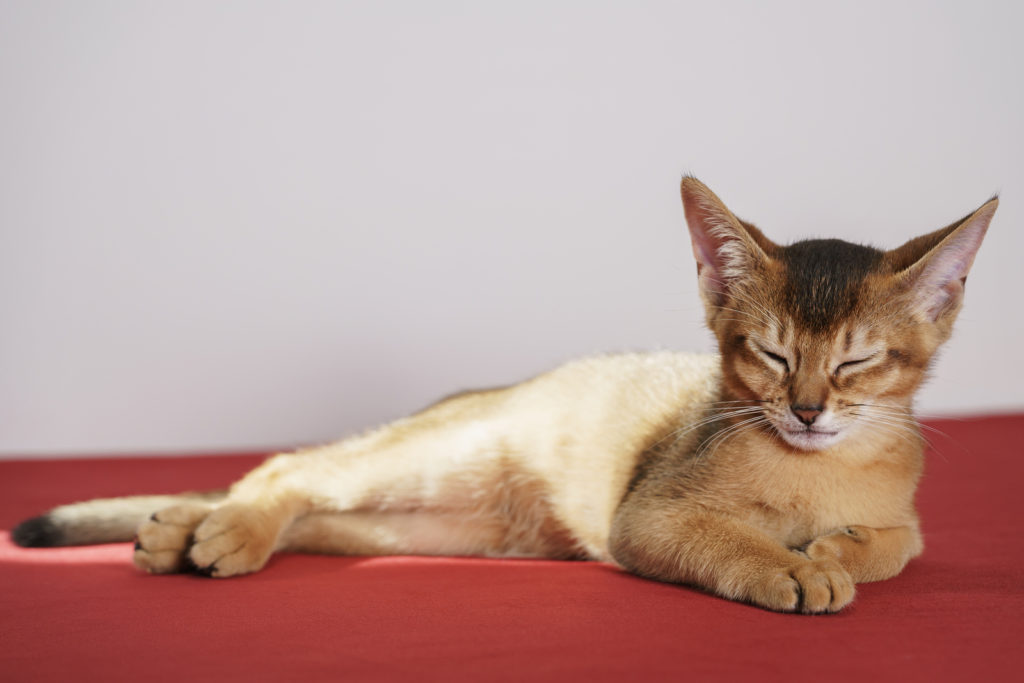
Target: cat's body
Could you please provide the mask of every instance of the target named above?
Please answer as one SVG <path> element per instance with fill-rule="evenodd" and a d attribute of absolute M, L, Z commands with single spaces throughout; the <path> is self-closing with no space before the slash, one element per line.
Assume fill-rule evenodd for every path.
<path fill-rule="evenodd" d="M 923 549 L 913 499 L 923 460 L 923 444 L 911 411 L 912 399 L 938 346 L 947 338 L 962 300 L 963 282 L 996 206 L 994 199 L 969 217 L 887 253 L 830 239 L 779 247 L 736 217 L 698 180 L 685 178 L 683 196 L 709 325 L 721 344 L 719 356 L 674 353 L 628 354 L 582 359 L 513 387 L 461 394 L 365 435 L 299 453 L 274 456 L 221 495 L 100 500 L 61 507 L 21 525 L 13 536 L 22 545 L 61 545 L 129 539 L 137 528 L 135 563 L 154 574 L 194 569 L 219 577 L 257 571 L 278 550 L 348 554 L 405 554 L 526 556 L 610 561 L 653 579 L 698 585 L 722 595 L 779 610 L 836 611 L 852 600 L 855 582 L 890 578 Z"/>

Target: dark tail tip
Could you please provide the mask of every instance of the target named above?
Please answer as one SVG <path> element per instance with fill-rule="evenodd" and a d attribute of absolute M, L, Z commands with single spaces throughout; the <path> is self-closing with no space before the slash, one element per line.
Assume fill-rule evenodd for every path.
<path fill-rule="evenodd" d="M 61 545 L 62 535 L 59 529 L 50 519 L 47 514 L 22 521 L 12 532 L 12 539 L 15 544 L 24 547 L 51 547 Z"/>

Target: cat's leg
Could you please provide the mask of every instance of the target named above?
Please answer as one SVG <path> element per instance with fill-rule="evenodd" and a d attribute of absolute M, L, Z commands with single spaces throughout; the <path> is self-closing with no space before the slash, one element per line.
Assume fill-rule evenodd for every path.
<path fill-rule="evenodd" d="M 295 492 L 294 482 L 289 482 L 288 475 L 301 477 L 304 471 L 311 469 L 312 458 L 298 453 L 272 457 L 237 482 L 224 500 L 217 504 L 197 502 L 175 505 L 159 510 L 138 528 L 133 561 L 140 569 L 157 574 L 193 571 L 210 576 L 223 577 L 253 572 L 261 569 L 278 546 L 279 540 L 292 521 L 309 509 L 307 497 Z"/>
<path fill-rule="evenodd" d="M 308 459 L 301 455 L 280 455 L 270 459 L 241 479 L 219 504 L 192 502 L 161 508 L 137 529 L 133 562 L 140 568 L 150 573 L 159 574 L 193 571 L 211 576 L 223 577 L 253 572 L 261 569 L 274 551 L 283 532 L 295 518 L 304 513 L 309 507 L 305 496 L 294 493 L 283 473 L 288 472 L 300 475 L 308 466 Z"/>
<path fill-rule="evenodd" d="M 613 527 L 610 544 L 614 558 L 626 568 L 640 575 L 663 581 L 694 584 L 731 599 L 746 601 L 777 611 L 799 611 L 807 613 L 835 612 L 846 606 L 854 597 L 854 583 L 849 573 L 832 557 L 815 559 L 787 547 L 760 529 L 723 514 L 681 506 L 668 507 L 663 501 L 657 511 L 652 507 L 633 509 L 626 505 L 621 508 Z"/>
<path fill-rule="evenodd" d="M 183 566 L 218 579 L 260 571 L 274 552 L 282 550 L 352 554 L 409 552 L 431 554 L 436 544 L 396 542 L 380 545 L 379 540 L 399 531 L 397 538 L 421 535 L 403 525 L 385 524 L 368 531 L 358 515 L 345 515 L 352 510 L 372 511 L 380 507 L 402 510 L 432 505 L 432 496 L 445 495 L 446 488 L 438 484 L 458 472 L 448 469 L 447 461 L 428 457 L 432 450 L 455 454 L 465 449 L 464 439 L 450 440 L 454 434 L 431 433 L 397 439 L 382 444 L 361 440 L 331 445 L 306 452 L 274 456 L 235 484 L 225 500 L 206 514 L 193 529 Z M 487 544 L 470 546 L 470 551 L 487 551 Z M 457 543 L 452 552 L 463 550 Z"/>
<path fill-rule="evenodd" d="M 864 526 L 850 526 L 835 533 L 817 538 L 806 547 L 805 551 L 808 556 L 817 560 L 835 560 L 845 568 L 856 583 L 884 580 L 898 574 L 911 559 L 919 555 L 923 549 L 923 543 L 917 525 L 877 529 Z"/>
<path fill-rule="evenodd" d="M 255 572 L 262 569 L 273 553 L 281 548 L 282 537 L 293 522 L 314 508 L 309 483 L 326 476 L 322 454 L 326 448 L 305 453 L 277 455 L 269 459 L 233 485 L 226 499 L 206 515 L 195 528 L 187 554 L 188 562 L 195 571 L 205 575 L 220 578 Z M 346 471 L 342 469 L 340 476 L 345 479 Z"/>
<path fill-rule="evenodd" d="M 379 555 L 414 554 L 415 549 L 407 546 L 408 534 L 388 524 L 384 516 L 371 513 L 342 513 L 313 513 L 299 518 L 284 532 L 281 542 L 281 551 L 317 554 L 366 556 Z"/>
<path fill-rule="evenodd" d="M 136 563 L 153 572 L 177 571 L 190 567 L 214 577 L 227 577 L 261 570 L 274 551 L 290 549 L 319 552 L 348 553 L 401 551 L 429 554 L 448 549 L 446 534 L 429 534 L 396 515 L 370 533 L 355 516 L 340 517 L 337 529 L 320 521 L 357 510 L 366 512 L 472 508 L 481 485 L 495 478 L 487 475 L 501 465 L 494 454 L 507 454 L 494 446 L 502 436 L 501 430 L 489 428 L 480 409 L 463 416 L 450 401 L 362 436 L 298 453 L 273 456 L 236 483 L 221 504 L 195 514 L 178 532 L 171 529 L 149 529 L 140 538 L 143 551 L 165 552 L 159 564 L 141 554 Z M 464 533 L 470 540 L 452 545 L 451 552 L 487 552 L 502 542 L 477 529 Z M 378 532 L 416 539 L 413 543 L 404 542 L 378 547 L 365 543 Z M 169 551 L 187 546 L 184 558 Z M 291 533 L 297 522 L 306 532 Z M 330 538 L 332 528 L 339 536 Z"/>
<path fill-rule="evenodd" d="M 421 510 L 403 511 L 366 510 L 345 512 L 315 512 L 297 519 L 283 534 L 279 546 L 282 551 L 322 554 L 358 555 L 392 555 L 501 556 L 511 549 L 501 541 L 507 537 L 506 519 L 482 510 L 477 514 L 454 510 Z M 545 556 L 544 548 L 535 548 L 535 553 L 525 548 L 514 548 L 513 555 Z"/>

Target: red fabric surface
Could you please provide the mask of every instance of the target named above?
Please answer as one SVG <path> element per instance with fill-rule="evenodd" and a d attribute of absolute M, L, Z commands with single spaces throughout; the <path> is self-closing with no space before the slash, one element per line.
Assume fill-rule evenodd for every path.
<path fill-rule="evenodd" d="M 277 556 L 262 573 L 224 581 L 190 576 L 150 577 L 131 568 L 129 544 L 59 549 L 24 549 L 13 546 L 8 535 L 14 524 L 53 505 L 89 497 L 221 487 L 260 460 L 258 456 L 0 462 L 0 643 L 0 680 L 9 681 L 355 680 L 360 681 L 587 680 L 591 681 L 660 680 L 998 681 L 1024 679 L 1021 639 L 1024 622 L 1020 481 L 1024 472 L 1024 415 L 930 423 L 949 436 L 935 436 L 919 498 L 927 544 L 926 553 L 892 581 L 860 585 L 854 605 L 838 615 L 807 616 L 776 614 L 709 596 L 693 589 L 645 581 L 603 564 L 512 560 Z"/>

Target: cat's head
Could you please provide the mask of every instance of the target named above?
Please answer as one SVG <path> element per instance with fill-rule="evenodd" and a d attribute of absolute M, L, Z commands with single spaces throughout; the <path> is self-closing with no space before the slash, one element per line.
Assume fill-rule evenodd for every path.
<path fill-rule="evenodd" d="M 999 201 L 993 198 L 964 219 L 888 251 L 837 240 L 808 240 L 785 246 L 776 245 L 754 226 L 739 219 L 702 182 L 687 176 L 682 183 L 682 197 L 697 264 L 700 291 L 705 304 L 707 323 L 718 339 L 722 355 L 723 383 L 729 398 L 747 407 L 736 414 L 767 418 L 767 423 L 790 447 L 817 451 L 834 445 L 863 428 L 890 432 L 903 426 L 914 392 L 922 382 L 936 349 L 948 338 L 962 303 L 966 277 Z"/>

